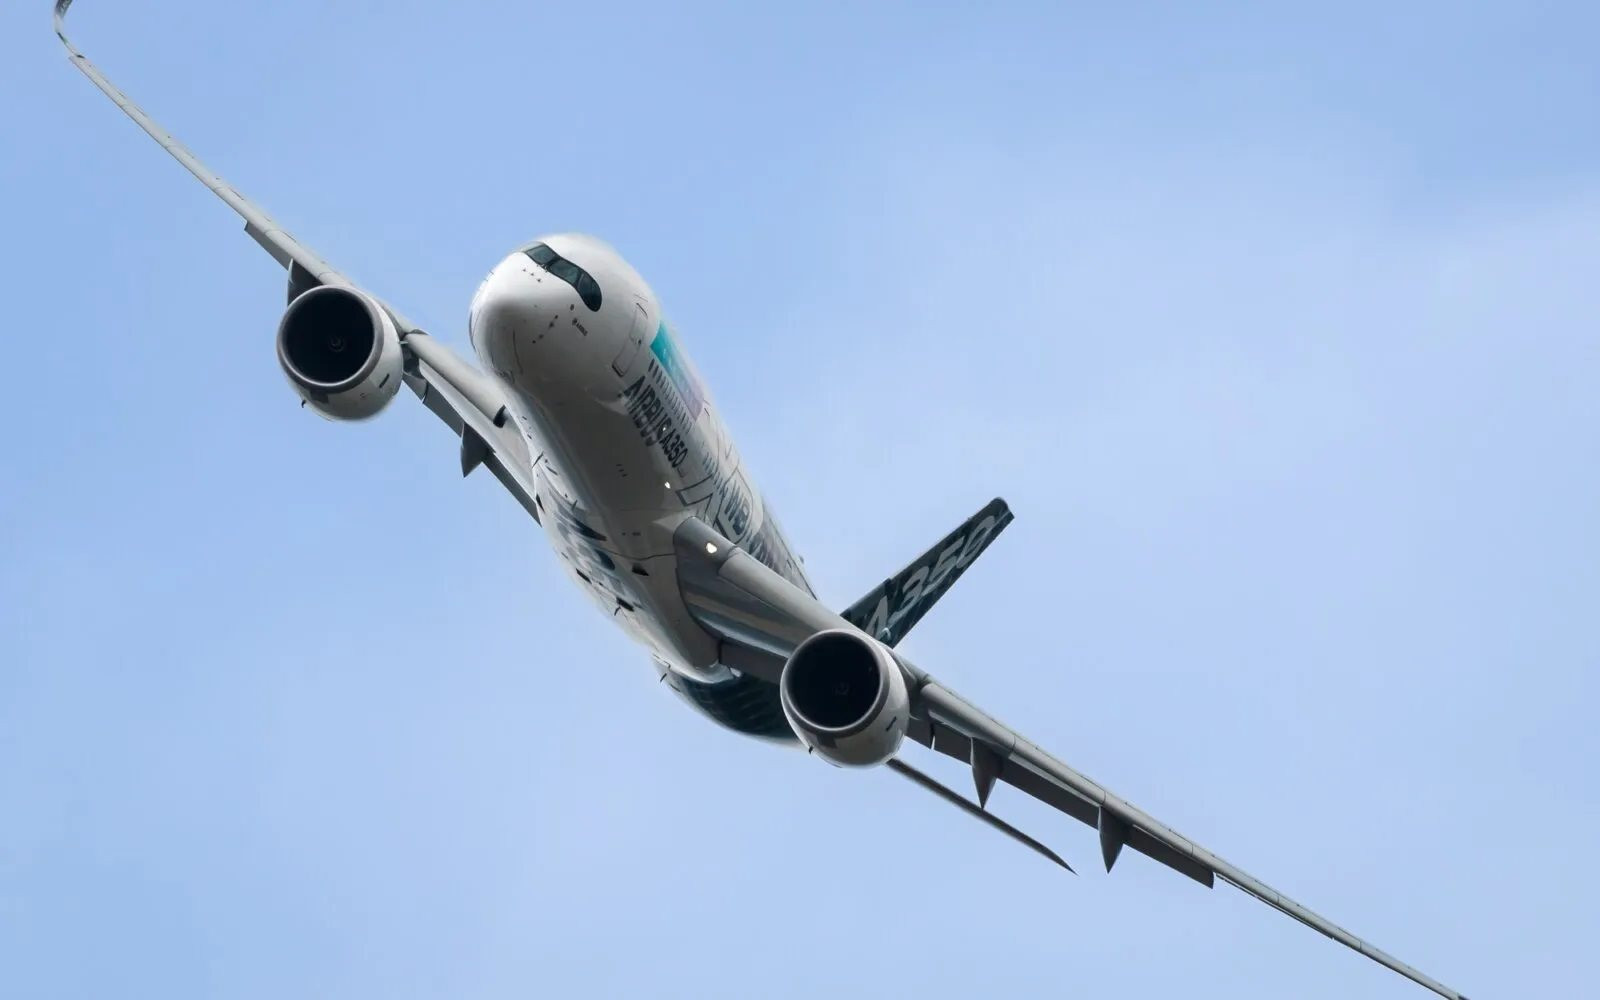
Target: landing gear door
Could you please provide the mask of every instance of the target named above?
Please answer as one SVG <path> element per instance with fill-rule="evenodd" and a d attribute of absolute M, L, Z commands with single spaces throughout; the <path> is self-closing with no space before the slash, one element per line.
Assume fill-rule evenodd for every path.
<path fill-rule="evenodd" d="M 625 376 L 636 361 L 643 339 L 646 323 L 646 316 L 643 304 L 636 302 L 628 335 L 621 350 L 612 363 L 613 370 L 619 376 Z"/>

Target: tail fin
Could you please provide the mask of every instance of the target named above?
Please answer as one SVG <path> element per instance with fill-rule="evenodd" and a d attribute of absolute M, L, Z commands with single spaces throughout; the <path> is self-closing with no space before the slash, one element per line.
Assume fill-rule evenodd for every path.
<path fill-rule="evenodd" d="M 842 615 L 847 621 L 891 647 L 898 643 L 1013 518 L 1006 501 L 997 497 L 942 540 L 899 572 L 850 606 Z"/>

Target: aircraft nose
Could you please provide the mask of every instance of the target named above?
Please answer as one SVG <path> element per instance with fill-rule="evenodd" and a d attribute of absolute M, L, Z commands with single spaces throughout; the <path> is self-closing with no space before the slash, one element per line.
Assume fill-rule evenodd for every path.
<path fill-rule="evenodd" d="M 477 295 L 476 312 L 485 325 L 496 328 L 519 327 L 531 329 L 541 323 L 549 324 L 560 308 L 559 291 L 546 287 L 548 276 L 522 254 L 516 254 L 505 259 L 491 273 Z"/>
<path fill-rule="evenodd" d="M 559 292 L 547 287 L 546 276 L 525 256 L 516 253 L 497 265 L 479 289 L 472 305 L 471 333 L 475 346 L 487 364 L 502 370 L 520 372 L 524 369 L 528 351 L 549 333 L 564 306 L 559 301 Z"/>
<path fill-rule="evenodd" d="M 572 287 L 551 274 L 520 252 L 504 259 L 485 280 L 472 304 L 472 342 L 486 365 L 516 377 L 526 385 L 584 389 L 607 369 L 589 356 L 599 348 L 604 328 L 585 310 L 578 309 L 580 299 Z"/>

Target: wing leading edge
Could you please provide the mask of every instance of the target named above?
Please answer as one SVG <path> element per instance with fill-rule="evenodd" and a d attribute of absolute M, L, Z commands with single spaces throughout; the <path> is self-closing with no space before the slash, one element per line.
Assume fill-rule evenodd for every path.
<path fill-rule="evenodd" d="M 971 765 L 980 803 L 985 803 L 996 781 L 1011 785 L 1098 830 L 1103 860 L 1108 872 L 1127 846 L 1211 888 L 1218 877 L 1288 916 L 1449 1000 L 1466 1000 L 1465 996 L 1360 938 L 1185 837 L 1032 743 L 897 654 L 910 682 L 914 721 L 908 733 L 914 740 Z M 849 625 L 842 618 L 729 542 L 699 520 L 692 517 L 678 529 L 675 542 L 692 614 L 727 644 L 760 651 L 768 673 L 774 660 L 781 666 L 779 643 L 785 639 Z"/>
<path fill-rule="evenodd" d="M 507 423 L 504 397 L 490 379 L 410 322 L 388 302 L 378 299 L 399 329 L 406 358 L 405 383 L 442 421 L 461 437 L 461 459 L 464 474 L 481 465 L 487 468 L 537 521 L 539 516 L 526 442 Z M 359 287 L 280 227 L 261 207 L 249 200 L 196 157 L 168 131 L 148 115 L 75 47 L 64 31 L 64 19 L 74 0 L 55 0 L 54 29 L 74 65 L 148 135 L 241 217 L 249 236 L 289 272 L 290 296 L 322 284 Z"/>

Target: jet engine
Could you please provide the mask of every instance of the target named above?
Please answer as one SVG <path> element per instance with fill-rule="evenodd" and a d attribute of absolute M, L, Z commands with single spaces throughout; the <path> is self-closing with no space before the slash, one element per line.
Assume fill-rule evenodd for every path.
<path fill-rule="evenodd" d="M 839 629 L 818 632 L 805 640 L 792 652 L 778 680 L 783 711 L 799 739 L 812 751 L 835 766 L 869 766 L 884 763 L 897 752 L 910 722 L 909 697 L 903 672 L 885 646 L 857 632 Z"/>
<path fill-rule="evenodd" d="M 392 318 L 374 299 L 356 290 L 340 286 L 320 286 L 309 289 L 293 299 L 280 322 L 277 334 L 277 352 L 280 365 L 302 400 L 328 420 L 361 420 L 379 413 L 398 391 L 402 380 L 403 358 L 398 332 Z"/>

